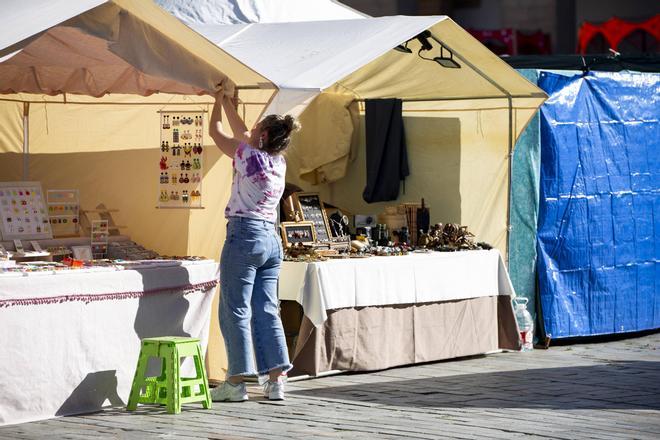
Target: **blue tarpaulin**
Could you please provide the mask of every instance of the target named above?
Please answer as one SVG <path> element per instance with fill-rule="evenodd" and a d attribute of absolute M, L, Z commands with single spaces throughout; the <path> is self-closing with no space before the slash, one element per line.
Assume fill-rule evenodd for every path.
<path fill-rule="evenodd" d="M 593 73 L 569 77 L 541 71 L 537 84 L 550 95 L 541 109 L 541 164 L 540 203 L 537 244 L 539 292 L 546 334 L 554 339 L 569 337 L 619 333 L 660 328 L 660 239 L 660 167 L 660 75 L 645 73 Z"/>

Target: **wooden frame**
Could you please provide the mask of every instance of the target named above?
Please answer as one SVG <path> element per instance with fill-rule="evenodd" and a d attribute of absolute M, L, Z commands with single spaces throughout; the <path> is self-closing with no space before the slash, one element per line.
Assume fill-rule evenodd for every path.
<path fill-rule="evenodd" d="M 314 223 L 310 221 L 304 221 L 300 222 L 284 222 L 280 223 L 281 234 L 284 247 L 288 247 L 296 243 L 311 244 L 317 241 L 316 232 Z"/>
<path fill-rule="evenodd" d="M 294 209 L 301 214 L 302 220 L 311 222 L 314 224 L 317 240 L 323 242 L 331 240 L 332 235 L 324 204 L 319 194 L 310 192 L 306 193 L 293 193 Z"/>

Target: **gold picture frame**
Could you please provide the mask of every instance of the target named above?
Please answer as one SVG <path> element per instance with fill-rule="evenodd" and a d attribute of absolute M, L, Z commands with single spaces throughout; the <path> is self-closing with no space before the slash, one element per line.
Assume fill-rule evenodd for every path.
<path fill-rule="evenodd" d="M 299 222 L 284 222 L 280 223 L 281 234 L 284 247 L 288 247 L 294 244 L 300 243 L 307 244 L 312 244 L 316 242 L 316 231 L 314 223 L 310 221 L 303 221 Z"/>

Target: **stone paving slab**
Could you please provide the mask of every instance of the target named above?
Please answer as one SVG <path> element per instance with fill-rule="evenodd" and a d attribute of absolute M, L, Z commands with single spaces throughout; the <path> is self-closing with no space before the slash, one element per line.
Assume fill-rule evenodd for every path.
<path fill-rule="evenodd" d="M 142 406 L 132 414 L 119 407 L 107 408 L 94 414 L 66 417 L 44 421 L 0 427 L 0 439 L 222 439 L 232 440 L 255 439 L 436 439 L 445 438 L 468 439 L 577 439 L 660 439 L 660 332 L 647 336 L 608 342 L 553 347 L 528 353 L 504 353 L 391 369 L 379 372 L 342 374 L 307 380 L 289 382 L 286 402 L 270 402 L 264 399 L 258 386 L 249 386 L 251 401 L 243 403 L 215 403 L 212 410 L 203 410 L 200 405 L 188 405 L 180 415 L 169 415 L 161 408 Z"/>

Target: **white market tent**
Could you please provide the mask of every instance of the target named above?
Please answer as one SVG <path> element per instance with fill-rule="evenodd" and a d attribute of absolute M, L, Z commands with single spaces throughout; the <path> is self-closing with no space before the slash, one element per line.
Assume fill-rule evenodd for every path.
<path fill-rule="evenodd" d="M 354 213 L 377 214 L 387 205 L 424 198 L 431 206 L 432 221 L 455 222 L 469 226 L 479 240 L 488 241 L 506 253 L 509 216 L 510 158 L 515 140 L 546 97 L 542 91 L 522 77 L 449 18 L 442 16 L 364 18 L 353 11 L 335 10 L 338 15 L 320 13 L 329 2 L 321 0 L 305 0 L 304 19 L 297 0 L 277 1 L 281 14 L 242 13 L 227 19 L 226 11 L 265 11 L 272 1 L 206 0 L 186 3 L 159 0 L 160 4 L 217 45 L 276 84 L 280 90 L 265 112 L 298 114 L 303 126 L 287 152 L 288 181 L 311 191 L 321 192 L 323 199 Z M 397 202 L 368 204 L 360 197 L 366 181 L 365 135 L 360 113 L 363 99 L 389 97 L 403 98 L 411 175 L 406 181 L 406 191 Z M 429 58 L 440 55 L 440 46 L 451 51 L 461 69 L 444 68 L 434 61 L 423 60 L 417 55 L 422 43 L 415 36 L 430 31 L 431 50 L 420 54 Z M 411 53 L 403 53 L 392 49 L 405 42 Z"/>
<path fill-rule="evenodd" d="M 272 83 L 189 28 L 150 0 L 8 0 L 3 3 L 4 20 L 0 43 L 0 181 L 36 180 L 41 182 L 44 189 L 80 189 L 81 208 L 91 209 L 100 203 L 119 210 L 114 216 L 118 223 L 129 226 L 126 232 L 137 242 L 164 255 L 202 255 L 217 259 L 219 246 L 224 241 L 223 214 L 231 183 L 231 160 L 223 157 L 206 136 L 204 180 L 203 210 L 157 210 L 160 147 L 159 110 L 209 110 L 212 99 L 207 95 L 220 82 L 230 95 L 236 87 L 242 100 L 256 119 L 277 90 Z M 217 333 L 209 348 L 211 368 L 219 376 L 224 354 L 212 355 L 223 350 L 214 347 L 219 338 Z"/>
<path fill-rule="evenodd" d="M 238 0 L 207 0 L 171 7 L 169 0 L 159 0 L 161 4 L 220 47 L 275 83 L 280 90 L 265 112 L 299 114 L 304 126 L 288 155 L 290 181 L 321 192 L 331 201 L 354 212 L 375 213 L 382 210 L 382 205 L 367 205 L 360 197 L 365 178 L 363 144 L 351 150 L 364 137 L 363 128 L 356 129 L 355 104 L 373 98 L 399 98 L 403 100 L 413 167 L 404 199 L 412 201 L 425 197 L 438 212 L 437 221 L 453 221 L 468 225 L 481 238 L 505 251 L 508 222 L 509 157 L 517 137 L 546 97 L 542 91 L 521 76 L 447 16 L 361 18 L 353 10 L 351 19 L 323 20 L 321 15 L 309 10 L 309 21 L 300 21 L 300 14 L 292 6 L 295 0 L 278 2 L 293 17 L 267 16 L 266 20 L 290 22 L 256 23 L 226 18 L 227 14 L 210 15 L 204 12 L 220 8 L 226 11 L 239 9 L 246 3 Z M 450 54 L 461 68 L 443 68 L 431 58 Z M 435 145 L 439 151 L 435 156 L 424 150 L 424 159 L 413 151 L 423 145 Z M 422 42 L 415 37 L 425 32 L 433 49 L 419 52 Z M 250 1 L 250 6 L 266 8 L 271 2 Z M 410 53 L 393 50 L 399 44 L 405 44 Z M 318 9 L 327 2 L 317 0 L 309 3 Z M 310 187 L 305 182 L 320 184 Z"/>

